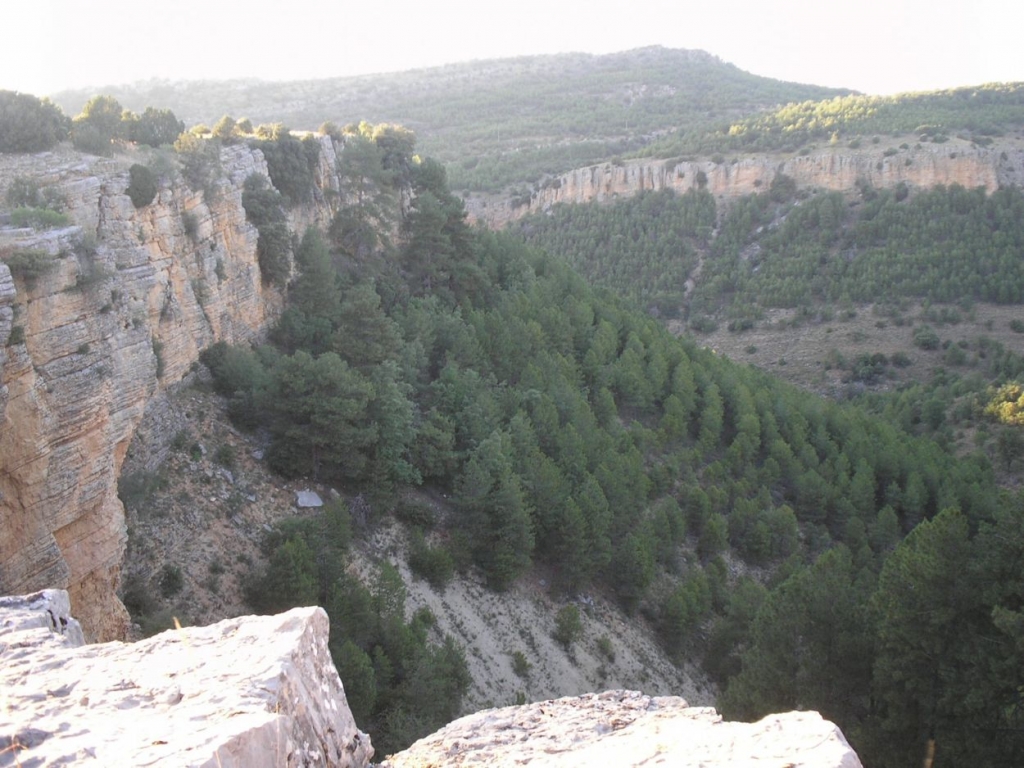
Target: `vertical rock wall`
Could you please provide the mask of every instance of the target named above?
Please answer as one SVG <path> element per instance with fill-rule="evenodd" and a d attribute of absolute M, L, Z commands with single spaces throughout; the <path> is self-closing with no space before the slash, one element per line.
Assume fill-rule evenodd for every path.
<path fill-rule="evenodd" d="M 656 160 L 632 161 L 620 164 L 609 163 L 577 169 L 550 179 L 534 192 L 528 204 L 515 206 L 508 200 L 472 198 L 466 203 L 471 216 L 492 226 L 501 227 L 528 214 L 547 210 L 558 203 L 608 202 L 647 190 L 672 189 L 680 193 L 703 186 L 717 198 L 731 199 L 768 189 L 775 176 L 781 173 L 793 178 L 799 188 L 815 188 L 840 191 L 854 190 L 859 181 L 865 181 L 877 188 L 890 188 L 902 183 L 919 188 L 956 184 L 969 188 L 982 187 L 991 192 L 1000 186 L 1024 183 L 1024 151 L 964 147 L 962 142 L 954 148 L 952 144 L 931 145 L 903 150 L 886 156 L 882 149 L 861 150 L 833 150 L 806 156 L 751 156 L 731 162 Z"/>
<path fill-rule="evenodd" d="M 262 284 L 256 253 L 257 232 L 246 220 L 241 203 L 242 182 L 250 173 L 268 173 L 261 153 L 241 145 L 222 150 L 223 177 L 207 195 L 165 180 L 152 204 L 136 209 L 127 195 L 129 159 L 101 160 L 71 153 L 0 157 L 0 190 L 15 176 L 28 176 L 63 193 L 73 226 L 47 231 L 0 229 L 0 251 L 42 251 L 55 257 L 52 269 L 32 281 L 0 264 L 0 532 L 0 594 L 27 592 L 49 587 L 67 588 L 75 611 L 91 641 L 123 637 L 128 617 L 115 595 L 126 537 L 123 509 L 117 495 L 117 476 L 134 431 L 151 396 L 186 375 L 201 351 L 216 341 L 243 342 L 258 339 L 282 308 L 281 292 Z"/>

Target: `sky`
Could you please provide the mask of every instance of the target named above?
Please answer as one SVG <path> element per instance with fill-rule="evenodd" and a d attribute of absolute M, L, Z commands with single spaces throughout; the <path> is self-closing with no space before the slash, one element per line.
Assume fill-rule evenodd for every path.
<path fill-rule="evenodd" d="M 569 2 L 562 0 L 509 0 L 501 4 L 484 0 L 381 0 L 375 3 L 346 0 L 304 0 L 298 3 L 222 0 L 28 0 L 5 3 L 0 29 L 0 90 L 16 90 L 41 96 L 71 88 L 94 88 L 155 78 L 175 80 L 251 78 L 270 80 L 308 79 L 393 71 L 478 59 L 565 52 L 607 53 L 651 45 L 704 50 L 757 75 L 879 94 L 936 89 L 991 82 L 1024 81 L 1024 52 L 1019 41 L 1024 22 L 1024 3 L 1016 0 L 867 0 L 842 2 L 813 0 L 649 0 Z"/>

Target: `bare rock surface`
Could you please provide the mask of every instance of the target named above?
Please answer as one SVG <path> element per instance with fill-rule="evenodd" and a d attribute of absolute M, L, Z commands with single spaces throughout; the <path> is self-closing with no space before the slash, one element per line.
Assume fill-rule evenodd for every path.
<path fill-rule="evenodd" d="M 117 642 L 79 647 L 58 632 L 67 607 L 67 594 L 56 590 L 24 598 L 5 598 L 0 604 L 0 766 L 202 766 L 212 768 L 259 768 L 263 766 L 365 766 L 373 752 L 368 736 L 357 729 L 328 650 L 328 618 L 321 608 L 298 608 L 277 616 L 231 619 L 206 627 L 170 631 L 131 645 Z"/>
<path fill-rule="evenodd" d="M 459 719 L 381 764 L 385 768 L 422 768 L 426 766 L 529 766 L 557 768 L 576 766 L 664 766 L 702 768 L 749 766 L 763 768 L 860 768 L 861 763 L 837 727 L 814 712 L 795 712 L 769 716 L 753 724 L 723 721 L 713 708 L 691 707 L 680 697 L 652 697 L 630 691 L 610 691 L 515 707 L 487 710 Z"/>
<path fill-rule="evenodd" d="M 81 626 L 71 615 L 68 594 L 63 590 L 44 590 L 33 595 L 0 597 L 0 657 L 9 662 L 15 654 L 22 655 L 33 652 L 41 645 L 57 648 L 72 648 L 86 645 Z"/>
<path fill-rule="evenodd" d="M 621 163 L 605 163 L 572 170 L 550 179 L 534 191 L 527 204 L 482 196 L 466 201 L 470 217 L 499 228 L 528 214 L 546 211 L 558 203 L 610 202 L 650 190 L 672 189 L 681 194 L 693 189 L 705 189 L 719 199 L 733 199 L 767 189 L 778 174 L 789 176 L 798 188 L 849 191 L 865 182 L 877 188 L 891 188 L 901 184 L 917 188 L 956 184 L 969 188 L 983 187 L 989 194 L 1002 185 L 1019 184 L 1024 163 L 1024 149 L 979 148 L 959 139 L 940 145 L 879 145 L 857 150 L 838 148 L 823 150 L 808 155 L 786 156 L 777 153 L 733 158 L 732 162 L 708 160 L 633 160 Z"/>

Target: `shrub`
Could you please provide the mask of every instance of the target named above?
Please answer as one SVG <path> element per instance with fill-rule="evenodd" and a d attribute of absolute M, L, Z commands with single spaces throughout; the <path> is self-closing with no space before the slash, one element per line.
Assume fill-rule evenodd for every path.
<path fill-rule="evenodd" d="M 567 650 L 581 637 L 583 628 L 579 610 L 576 605 L 572 604 L 562 608 L 556 616 L 555 630 L 552 637 Z"/>
<path fill-rule="evenodd" d="M 236 454 L 234 447 L 229 444 L 221 444 L 214 453 L 214 461 L 223 466 L 229 468 L 233 467 L 235 462 Z"/>
<path fill-rule="evenodd" d="M 44 250 L 36 249 L 23 249 L 11 253 L 5 256 L 4 260 L 12 274 L 24 280 L 29 284 L 33 284 L 37 278 L 50 271 L 56 266 L 57 258 Z"/>
<path fill-rule="evenodd" d="M 110 137 L 103 134 L 95 127 L 87 124 L 76 125 L 72 133 L 72 144 L 78 151 L 99 156 L 109 156 L 112 150 Z"/>
<path fill-rule="evenodd" d="M 172 597 L 180 592 L 184 585 L 184 579 L 180 567 L 165 563 L 160 574 L 159 582 L 161 594 L 166 598 Z"/>
<path fill-rule="evenodd" d="M 24 177 L 14 177 L 6 193 L 6 203 L 13 208 L 27 207 L 34 208 L 44 207 L 38 185 L 33 181 Z"/>
<path fill-rule="evenodd" d="M 409 525 L 426 530 L 432 529 L 436 523 L 434 509 L 427 503 L 416 499 L 402 498 L 398 502 L 395 508 L 395 515 L 397 519 Z"/>
<path fill-rule="evenodd" d="M 46 99 L 39 99 L 32 95 L 3 90 L 0 93 L 0 153 L 28 153 L 45 151 L 67 138 L 71 122 L 56 105 Z"/>
<path fill-rule="evenodd" d="M 10 334 L 8 338 L 7 345 L 10 346 L 21 344 L 25 342 L 25 337 L 24 326 L 19 325 L 12 326 Z"/>
<path fill-rule="evenodd" d="M 771 200 L 782 203 L 792 199 L 796 194 L 797 188 L 795 179 L 782 173 L 777 173 L 773 178 L 770 184 L 769 191 L 769 196 Z"/>
<path fill-rule="evenodd" d="M 308 137 L 301 141 L 290 135 L 284 127 L 279 131 L 275 130 L 273 141 L 258 142 L 253 145 L 262 151 L 265 157 L 270 177 L 274 185 L 290 203 L 294 204 L 311 200 L 314 188 L 314 172 L 319 155 L 319 143 L 313 138 Z"/>
<path fill-rule="evenodd" d="M 244 181 L 242 201 L 248 220 L 256 226 L 259 234 L 257 246 L 257 254 L 263 280 L 284 285 L 290 275 L 291 263 L 291 240 L 282 206 L 282 196 L 268 184 L 266 177 L 253 173 Z"/>
<path fill-rule="evenodd" d="M 154 355 L 156 359 L 156 375 L 157 379 L 162 378 L 165 370 L 165 364 L 162 355 L 163 343 L 157 339 L 152 339 L 152 347 Z"/>
<path fill-rule="evenodd" d="M 118 480 L 118 496 L 126 508 L 137 508 L 147 501 L 157 492 L 165 488 L 167 484 L 166 478 L 159 472 L 138 471 L 133 473 L 122 475 Z"/>
<path fill-rule="evenodd" d="M 71 223 L 69 217 L 59 212 L 45 208 L 23 207 L 11 211 L 11 224 L 16 227 L 29 227 L 35 229 L 48 229 L 67 226 Z"/>
<path fill-rule="evenodd" d="M 262 278 L 266 282 L 283 286 L 287 283 L 290 273 L 291 237 L 286 225 L 282 223 L 274 223 L 258 228 L 257 255 Z"/>
<path fill-rule="evenodd" d="M 168 109 L 156 109 L 152 107 L 147 107 L 142 115 L 131 121 L 129 132 L 130 141 L 155 147 L 173 143 L 184 130 L 184 123 L 176 118 L 173 112 Z"/>
<path fill-rule="evenodd" d="M 148 205 L 155 199 L 157 192 L 157 179 L 150 169 L 140 164 L 133 164 L 129 170 L 130 181 L 126 191 L 136 209 L 142 208 Z"/>
<path fill-rule="evenodd" d="M 212 128 L 212 136 L 220 140 L 225 144 L 230 144 L 236 139 L 236 123 L 234 119 L 228 115 L 224 115 Z"/>
<path fill-rule="evenodd" d="M 934 350 L 939 348 L 940 344 L 940 340 L 936 332 L 929 325 L 922 325 L 915 329 L 913 333 L 913 341 L 914 345 L 924 350 Z"/>
<path fill-rule="evenodd" d="M 421 531 L 414 531 L 408 559 L 409 567 L 415 575 L 426 580 L 436 589 L 443 590 L 454 574 L 455 564 L 452 555 L 442 547 L 432 547 L 427 544 Z"/>
<path fill-rule="evenodd" d="M 595 642 L 599 653 L 609 661 L 614 663 L 616 656 L 615 650 L 610 639 L 607 635 L 603 635 Z"/>
<path fill-rule="evenodd" d="M 170 444 L 170 450 L 177 452 L 183 452 L 189 443 L 191 435 L 188 429 L 181 429 L 174 436 Z"/>
<path fill-rule="evenodd" d="M 532 666 L 522 651 L 515 651 L 512 655 L 514 673 L 520 678 L 527 679 Z"/>
<path fill-rule="evenodd" d="M 181 134 L 173 145 L 181 164 L 181 173 L 187 184 L 194 190 L 202 190 L 206 196 L 210 196 L 213 186 L 221 171 L 220 160 L 220 146 L 218 141 L 204 139 L 190 132 Z"/>
<path fill-rule="evenodd" d="M 708 316 L 699 316 L 690 320 L 690 328 L 695 331 L 703 333 L 710 333 L 718 329 L 718 324 L 714 319 Z"/>
<path fill-rule="evenodd" d="M 181 214 L 183 229 L 186 235 L 195 242 L 197 238 L 199 225 L 197 216 L 194 213 L 185 211 Z"/>
<path fill-rule="evenodd" d="M 1016 333 L 1024 333 L 1024 321 L 1018 319 L 1014 319 L 1009 322 L 1009 326 L 1010 330 Z"/>

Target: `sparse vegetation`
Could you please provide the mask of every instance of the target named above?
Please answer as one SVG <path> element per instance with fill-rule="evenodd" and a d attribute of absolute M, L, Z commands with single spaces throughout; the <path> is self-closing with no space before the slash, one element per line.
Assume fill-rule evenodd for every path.
<path fill-rule="evenodd" d="M 528 679 L 532 665 L 528 660 L 525 654 L 521 651 L 516 650 L 512 655 L 513 663 L 513 670 L 516 675 L 524 680 Z"/>
<path fill-rule="evenodd" d="M 48 208 L 23 208 L 15 208 L 11 213 L 11 223 L 17 227 L 27 227 L 42 230 L 68 226 L 71 222 L 67 215 Z"/>
<path fill-rule="evenodd" d="M 561 608 L 556 616 L 555 627 L 553 634 L 554 639 L 568 651 L 582 636 L 583 628 L 579 609 L 574 603 Z"/>

